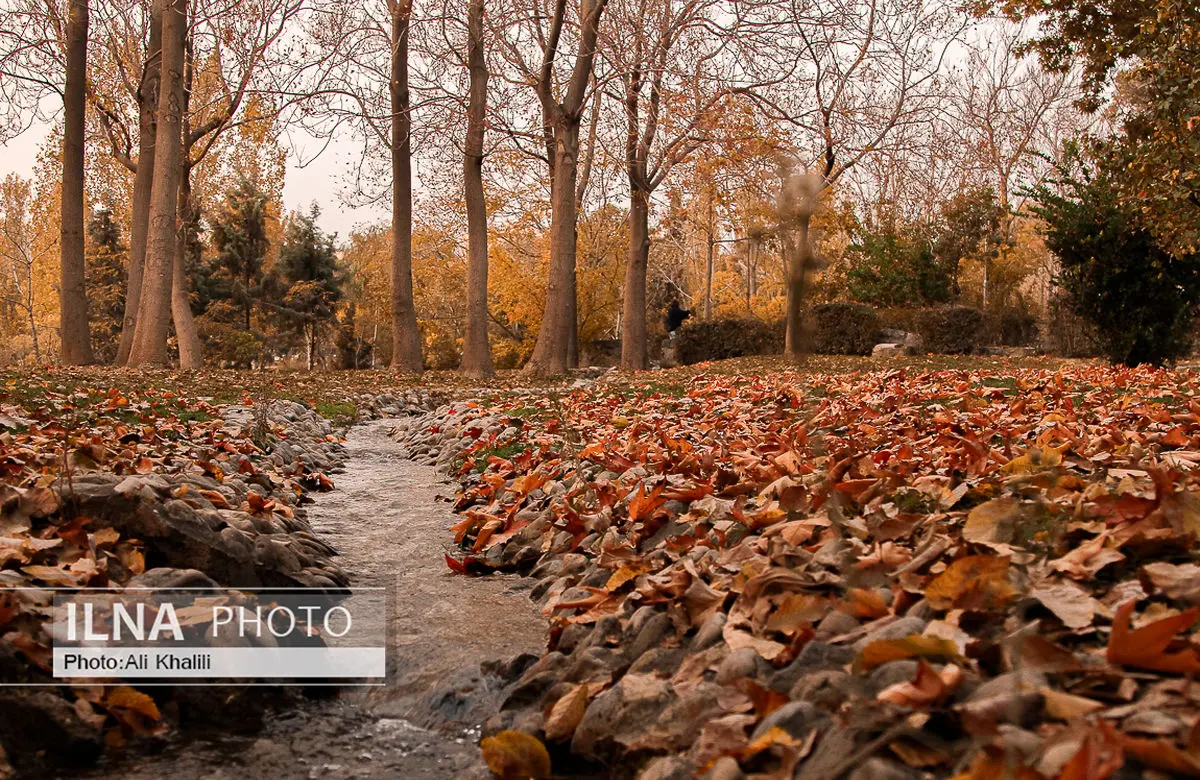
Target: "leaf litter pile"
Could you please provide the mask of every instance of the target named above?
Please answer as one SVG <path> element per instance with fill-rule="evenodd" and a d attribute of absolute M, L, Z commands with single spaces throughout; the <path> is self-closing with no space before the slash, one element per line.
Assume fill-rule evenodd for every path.
<path fill-rule="evenodd" d="M 461 574 L 520 569 L 538 579 L 533 591 L 552 627 L 548 651 L 512 686 L 483 743 L 484 758 L 500 777 L 540 777 L 580 759 L 643 778 L 842 777 L 1081 778 L 1200 775 L 1200 653 L 1196 622 L 1200 612 L 1200 376 L 1193 372 L 1077 366 L 1060 370 L 901 370 L 843 375 L 784 372 L 755 377 L 700 375 L 681 391 L 605 381 L 567 394 L 513 394 L 444 408 L 396 432 L 413 445 L 438 442 L 458 454 L 456 550 L 446 563 Z"/>
<path fill-rule="evenodd" d="M 8 771 L 3 750 L 17 769 L 39 768 L 41 761 L 87 763 L 105 749 L 119 749 L 129 738 L 165 733 L 172 710 L 209 708 L 227 723 L 247 715 L 252 703 L 236 689 L 100 687 L 79 679 L 49 688 L 23 688 L 22 683 L 52 683 L 51 592 L 42 587 L 345 586 L 346 577 L 330 559 L 333 550 L 314 537 L 298 506 L 312 500 L 307 493 L 333 488 L 326 470 L 339 464 L 339 441 L 326 421 L 295 402 L 256 403 L 247 392 L 231 407 L 192 396 L 166 380 L 131 384 L 121 374 L 93 372 L 50 372 L 39 377 L 10 375 L 0 387 L 0 681 L 18 686 L 0 690 L 0 778 Z M 216 691 L 220 701 L 203 701 L 209 691 Z"/>

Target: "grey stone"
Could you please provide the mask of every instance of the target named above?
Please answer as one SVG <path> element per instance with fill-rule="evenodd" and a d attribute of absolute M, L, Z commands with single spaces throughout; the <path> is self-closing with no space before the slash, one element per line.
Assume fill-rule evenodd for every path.
<path fill-rule="evenodd" d="M 922 634 L 928 622 L 921 618 L 913 616 L 906 616 L 869 631 L 867 635 L 854 644 L 854 650 L 858 652 L 874 641 L 900 639 L 915 634 Z"/>
<path fill-rule="evenodd" d="M 882 343 L 874 346 L 872 353 L 872 358 L 889 358 L 901 356 L 905 355 L 905 348 L 902 344 L 890 343 Z"/>
<path fill-rule="evenodd" d="M 715 680 L 718 684 L 725 684 L 741 678 L 755 678 L 760 670 L 769 666 L 753 648 L 743 647 L 730 653 L 720 664 L 717 669 Z"/>
<path fill-rule="evenodd" d="M 914 780 L 922 776 L 919 773 L 900 763 L 879 757 L 871 757 L 859 764 L 849 776 L 849 780 Z"/>
<path fill-rule="evenodd" d="M 877 693 L 893 685 L 914 680 L 918 667 L 917 661 L 909 659 L 904 659 L 885 663 L 872 670 L 869 676 L 869 682 L 873 690 Z"/>
<path fill-rule="evenodd" d="M 203 572 L 195 569 L 182 569 L 163 567 L 158 567 L 144 572 L 134 577 L 128 582 L 126 587 L 135 588 L 213 588 L 218 587 L 218 583 Z"/>
<path fill-rule="evenodd" d="M 774 710 L 759 722 L 751 737 L 752 741 L 764 735 L 772 728 L 779 727 L 795 738 L 805 734 L 812 726 L 817 715 L 816 709 L 811 703 L 804 701 L 792 701 Z"/>
<path fill-rule="evenodd" d="M 820 620 L 814 631 L 814 639 L 824 641 L 840 635 L 849 633 L 859 627 L 859 621 L 849 614 L 840 610 L 833 610 Z"/>
<path fill-rule="evenodd" d="M 728 619 L 726 613 L 718 611 L 709 617 L 701 626 L 697 633 L 693 638 L 691 645 L 693 651 L 704 650 L 722 640 L 723 636 L 722 631 Z"/>
<path fill-rule="evenodd" d="M 724 756 L 716 761 L 712 766 L 708 773 L 704 775 L 704 780 L 744 780 L 745 776 L 737 762 L 732 756 Z"/>
<path fill-rule="evenodd" d="M 1032 670 L 1018 670 L 995 677 L 980 685 L 971 696 L 971 700 L 980 700 L 1020 692 L 1036 691 L 1040 688 L 1045 687 L 1047 683 L 1045 675 L 1040 672 Z"/>
<path fill-rule="evenodd" d="M 696 770 L 695 764 L 680 756 L 661 756 L 653 759 L 638 773 L 636 780 L 692 780 Z"/>

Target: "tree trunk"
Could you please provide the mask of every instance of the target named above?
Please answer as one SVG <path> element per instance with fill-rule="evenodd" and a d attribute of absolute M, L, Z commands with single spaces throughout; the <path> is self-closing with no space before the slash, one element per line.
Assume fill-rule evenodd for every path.
<path fill-rule="evenodd" d="M 172 275 L 171 310 L 178 345 L 180 369 L 185 370 L 195 370 L 203 367 L 203 348 L 196 323 L 190 307 L 190 297 L 186 270 L 187 256 L 187 224 L 191 217 L 191 196 L 190 173 L 189 167 L 185 164 L 181 166 L 178 202 L 178 225 Z"/>
<path fill-rule="evenodd" d="M 61 272 L 60 301 L 61 353 L 63 364 L 82 365 L 93 362 L 88 321 L 88 305 L 85 286 L 84 205 L 85 90 L 87 75 L 87 53 L 89 12 L 87 0 L 69 0 L 66 30 L 66 75 L 64 91 L 64 118 L 61 199 Z"/>
<path fill-rule="evenodd" d="M 316 365 L 317 347 L 317 325 L 314 323 L 305 324 L 306 348 L 306 367 L 308 371 L 312 371 Z"/>
<path fill-rule="evenodd" d="M 715 205 L 713 201 L 713 195 L 710 189 L 708 203 L 708 210 L 706 228 L 706 241 L 707 239 L 704 309 L 704 321 L 712 320 L 712 290 L 714 271 L 715 237 Z"/>
<path fill-rule="evenodd" d="M 391 300 L 393 339 L 392 369 L 419 374 L 423 369 L 420 338 L 414 301 L 412 273 L 412 215 L 411 124 L 408 79 L 408 55 L 411 0 L 392 0 L 392 51 L 390 93 L 392 117 L 391 142 L 392 174 L 392 281 Z"/>
<path fill-rule="evenodd" d="M 631 202 L 628 221 L 630 242 L 624 289 L 621 334 L 621 368 L 629 370 L 645 370 L 648 366 L 647 341 L 646 280 L 650 242 L 649 233 L 649 196 L 631 174 Z"/>
<path fill-rule="evenodd" d="M 573 322 L 576 312 L 575 297 L 577 234 L 576 185 L 580 123 L 577 118 L 566 117 L 558 120 L 555 130 L 554 160 L 551 196 L 552 218 L 550 232 L 550 250 L 551 262 L 544 313 L 534 350 L 525 371 L 538 375 L 564 374 L 571 365 L 571 343 L 578 330 Z"/>
<path fill-rule="evenodd" d="M 790 257 L 787 296 L 785 356 L 793 360 L 802 359 L 805 350 L 802 311 L 803 295 L 806 278 L 812 265 L 813 254 L 809 236 L 810 213 L 798 214 L 794 237 L 790 231 L 781 231 L 781 238 L 788 248 Z"/>
<path fill-rule="evenodd" d="M 495 375 L 488 338 L 488 234 L 487 215 L 482 173 L 487 96 L 488 71 L 484 56 L 483 30 L 484 0 L 471 0 L 468 11 L 468 45 L 467 60 L 470 77 L 467 132 L 464 153 L 464 194 L 467 216 L 468 247 L 467 306 L 461 371 L 476 378 Z"/>
<path fill-rule="evenodd" d="M 150 214 L 145 262 L 135 333 L 129 359 L 129 365 L 167 364 L 167 337 L 171 314 L 172 277 L 176 243 L 177 202 L 182 155 L 182 125 L 184 50 L 187 20 L 187 0 L 172 0 L 162 13 L 162 75 L 159 94 L 155 160 L 151 194 Z"/>
<path fill-rule="evenodd" d="M 122 330 L 115 363 L 120 366 L 127 362 L 132 344 L 141 292 L 149 221 L 150 201 L 155 155 L 156 115 L 161 75 L 162 15 L 162 0 L 153 0 L 151 8 L 149 39 L 141 81 L 138 89 L 139 119 L 139 149 L 132 201 L 129 264 Z"/>

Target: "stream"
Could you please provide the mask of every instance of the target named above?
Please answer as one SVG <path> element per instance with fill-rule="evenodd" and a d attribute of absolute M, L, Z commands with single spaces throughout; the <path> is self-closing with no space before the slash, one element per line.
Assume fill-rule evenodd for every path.
<path fill-rule="evenodd" d="M 528 581 L 509 575 L 473 578 L 451 574 L 443 558 L 456 517 L 443 497 L 453 490 L 433 468 L 406 460 L 402 447 L 387 435 L 395 421 L 381 420 L 353 427 L 346 438 L 349 457 L 343 472 L 334 475 L 336 490 L 320 495 L 307 511 L 315 531 L 340 552 L 340 563 L 356 587 L 383 586 L 390 588 L 389 641 L 389 677 L 387 686 L 343 689 L 339 695 L 268 716 L 264 730 L 248 738 L 223 735 L 173 740 L 157 755 L 136 754 L 77 776 L 121 778 L 323 778 L 488 778 L 478 747 L 479 725 L 495 705 L 501 679 L 483 669 L 502 669 L 505 662 L 522 653 L 539 653 L 545 646 L 546 625 L 528 595 Z"/>

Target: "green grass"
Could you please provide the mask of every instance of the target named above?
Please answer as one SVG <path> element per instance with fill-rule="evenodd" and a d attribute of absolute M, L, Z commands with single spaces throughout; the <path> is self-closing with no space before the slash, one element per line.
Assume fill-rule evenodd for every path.
<path fill-rule="evenodd" d="M 493 456 L 504 459 L 509 459 L 525 451 L 526 447 L 522 442 L 512 442 L 501 446 L 482 450 L 473 455 L 475 459 L 475 464 L 474 469 L 476 473 L 481 473 L 486 470 L 488 463 L 488 459 Z"/>
<path fill-rule="evenodd" d="M 354 403 L 348 402 L 324 401 L 316 404 L 315 409 L 319 414 L 328 419 L 334 421 L 351 421 L 355 419 L 357 415 L 357 407 Z"/>

